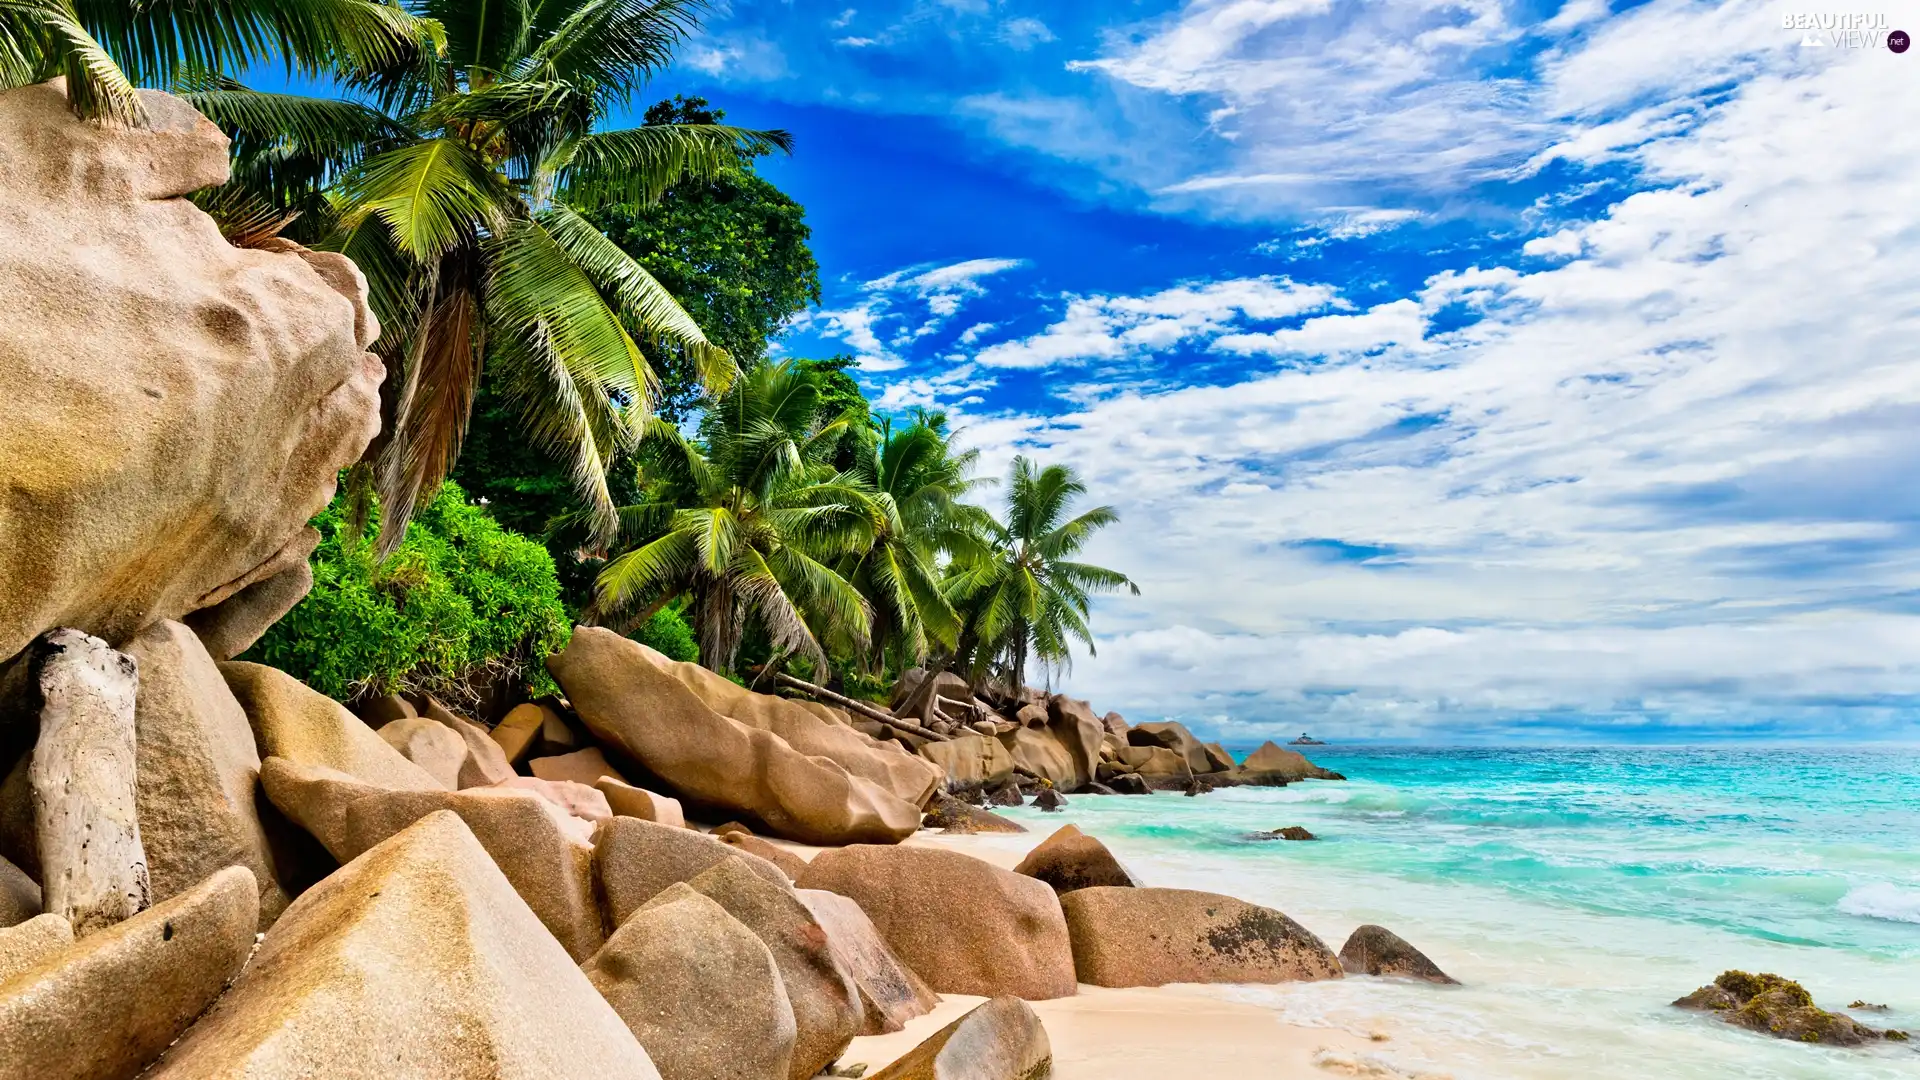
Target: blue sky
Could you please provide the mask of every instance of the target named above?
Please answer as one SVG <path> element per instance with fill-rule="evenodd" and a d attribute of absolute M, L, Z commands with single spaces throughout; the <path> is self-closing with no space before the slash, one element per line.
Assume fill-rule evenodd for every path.
<path fill-rule="evenodd" d="M 1920 425 L 1920 53 L 1851 47 L 1845 31 L 1786 29 L 1783 16 L 1865 10 L 1920 32 L 1920 5 L 1451 0 L 1135 0 L 1095 5 L 1054 0 L 921 0 L 836 4 L 735 0 L 655 91 L 705 94 L 741 123 L 793 130 L 798 152 L 766 171 L 808 207 L 827 295 L 783 345 L 795 355 L 860 354 L 867 387 L 890 408 L 932 404 L 956 415 L 994 473 L 1016 453 L 1073 464 L 1123 517 L 1093 554 L 1139 580 L 1144 596 L 1101 602 L 1098 657 L 1079 657 L 1062 685 L 1135 719 L 1169 715 L 1230 739 L 1309 729 L 1321 736 L 1426 740 L 1916 739 L 1920 700 Z"/>

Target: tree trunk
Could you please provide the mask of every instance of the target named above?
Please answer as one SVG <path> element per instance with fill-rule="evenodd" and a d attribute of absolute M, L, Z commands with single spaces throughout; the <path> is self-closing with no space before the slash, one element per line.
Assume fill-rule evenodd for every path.
<path fill-rule="evenodd" d="M 45 911 L 67 917 L 77 937 L 105 929 L 147 908 L 150 902 L 150 882 L 137 818 L 135 712 L 138 679 L 137 662 L 97 639 L 72 629 L 58 629 L 38 641 L 37 677 L 43 701 L 38 738 L 29 772 Z"/>
<path fill-rule="evenodd" d="M 1021 698 L 1025 691 L 1024 671 L 1027 652 L 1027 627 L 1022 624 L 1015 628 L 1015 639 L 1013 647 L 1013 661 L 1011 670 L 1012 682 L 1010 693 L 1016 699 Z"/>

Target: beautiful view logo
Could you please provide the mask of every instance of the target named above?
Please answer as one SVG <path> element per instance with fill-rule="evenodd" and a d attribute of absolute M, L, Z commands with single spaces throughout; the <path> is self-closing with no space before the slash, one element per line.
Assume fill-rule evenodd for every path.
<path fill-rule="evenodd" d="M 1895 53 L 1904 53 L 1910 45 L 1909 34 L 1900 30 L 1890 30 L 1888 16 L 1883 13 L 1817 13 L 1804 12 L 1782 14 L 1782 29 L 1803 31 L 1801 47 L 1886 48 Z M 1826 31 L 1824 38 L 1815 31 Z"/>

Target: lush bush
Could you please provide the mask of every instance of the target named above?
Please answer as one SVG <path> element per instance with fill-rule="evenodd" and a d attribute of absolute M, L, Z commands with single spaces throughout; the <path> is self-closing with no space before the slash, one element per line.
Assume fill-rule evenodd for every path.
<path fill-rule="evenodd" d="M 699 649 L 691 628 L 679 612 L 671 608 L 662 608 L 630 635 L 635 640 L 650 647 L 676 661 L 698 662 Z"/>
<path fill-rule="evenodd" d="M 366 693 L 427 692 L 457 701 L 472 701 L 476 688 L 504 677 L 526 681 L 537 693 L 554 689 L 544 669 L 544 657 L 564 646 L 571 632 L 552 558 L 541 544 L 504 529 L 481 507 L 469 504 L 458 486 L 447 482 L 412 523 L 403 544 L 383 563 L 374 555 L 375 525 L 350 545 L 341 498 L 313 521 L 323 538 L 312 559 L 314 590 L 242 658 L 283 669 L 336 699 L 348 700 Z"/>

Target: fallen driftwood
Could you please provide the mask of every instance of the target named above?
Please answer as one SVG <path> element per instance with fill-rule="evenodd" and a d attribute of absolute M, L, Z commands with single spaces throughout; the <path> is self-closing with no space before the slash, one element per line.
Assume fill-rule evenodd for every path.
<path fill-rule="evenodd" d="M 824 702 L 845 708 L 877 722 L 883 723 L 930 741 L 950 741 L 950 737 L 933 731 L 911 720 L 898 717 L 888 711 L 834 692 L 782 672 L 773 676 L 778 684 L 798 690 Z"/>

